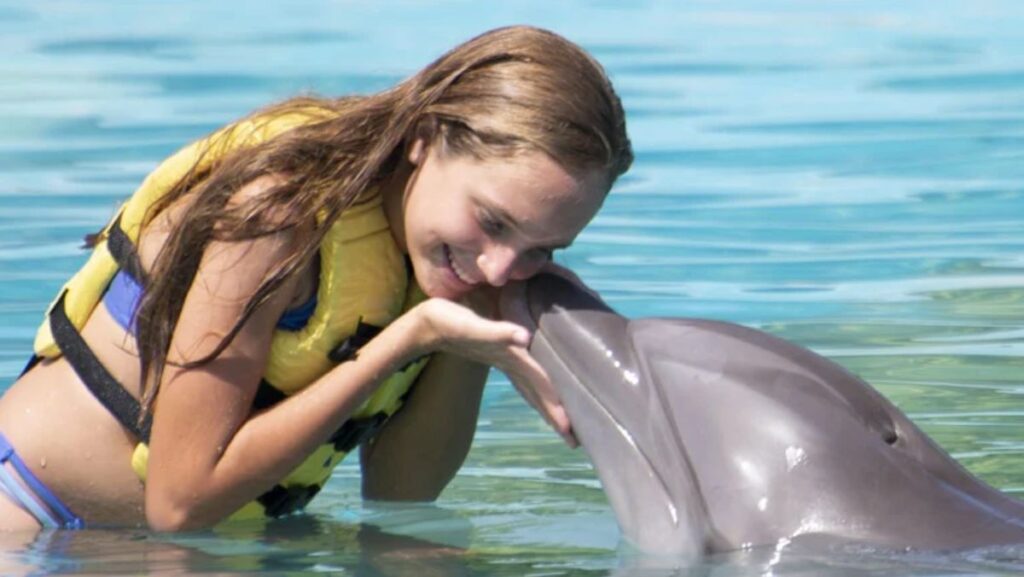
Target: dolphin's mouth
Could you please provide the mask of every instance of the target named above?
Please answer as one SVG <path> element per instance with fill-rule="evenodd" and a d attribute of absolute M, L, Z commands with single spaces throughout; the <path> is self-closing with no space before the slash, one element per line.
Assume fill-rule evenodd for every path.
<path fill-rule="evenodd" d="M 664 502 L 673 526 L 678 526 L 680 521 L 677 506 L 672 499 L 668 483 L 655 465 L 654 461 L 638 443 L 628 429 L 575 374 L 565 362 L 563 357 L 542 330 L 538 330 L 534 338 L 533 352 L 536 356 L 544 348 L 552 353 L 545 356 L 544 364 L 549 373 L 556 372 L 564 376 L 557 381 L 563 385 L 558 387 L 560 393 L 564 398 L 568 392 L 565 386 L 569 380 L 573 388 L 572 392 L 581 396 L 583 402 L 570 402 L 567 408 L 571 420 L 575 423 L 591 425 L 595 423 L 603 429 L 614 429 L 619 439 L 628 445 L 643 468 L 647 477 L 653 480 L 659 499 Z M 584 448 L 591 457 L 600 473 L 603 463 L 599 453 L 600 447 L 593 440 L 599 437 L 596 431 L 590 430 L 594 426 L 586 427 L 574 424 L 574 429 Z M 585 421 L 580 422 L 576 417 L 582 417 L 582 411 L 589 409 L 596 411 L 598 415 L 587 415 Z M 558 371 L 553 370 L 549 357 L 557 366 Z M 608 423 L 602 426 L 602 421 Z"/>

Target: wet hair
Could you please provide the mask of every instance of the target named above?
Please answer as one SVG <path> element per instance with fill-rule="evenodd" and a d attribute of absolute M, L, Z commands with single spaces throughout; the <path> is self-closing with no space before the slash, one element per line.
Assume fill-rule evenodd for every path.
<path fill-rule="evenodd" d="M 404 147 L 426 129 L 432 144 L 447 152 L 483 158 L 507 157 L 540 150 L 572 174 L 604 173 L 608 187 L 629 168 L 633 158 L 622 106 L 601 66 L 581 48 L 557 34 L 533 27 L 519 26 L 492 30 L 455 47 L 419 72 L 389 89 L 375 94 L 331 99 L 300 96 L 258 111 L 239 121 L 259 124 L 280 114 L 317 112 L 317 120 L 251 146 L 199 162 L 149 212 L 153 216 L 187 195 L 190 201 L 181 220 L 171 230 L 145 281 L 145 293 L 136 315 L 143 406 L 149 408 L 156 395 L 180 313 L 206 247 L 213 241 L 245 241 L 285 231 L 294 233 L 295 253 L 275 265 L 249 300 L 236 324 L 212 351 L 201 358 L 181 361 L 186 367 L 203 365 L 221 354 L 252 314 L 315 254 L 328 229 L 344 211 L 398 168 Z M 278 177 L 266 192 L 228 203 L 241 187 L 266 174 Z"/>

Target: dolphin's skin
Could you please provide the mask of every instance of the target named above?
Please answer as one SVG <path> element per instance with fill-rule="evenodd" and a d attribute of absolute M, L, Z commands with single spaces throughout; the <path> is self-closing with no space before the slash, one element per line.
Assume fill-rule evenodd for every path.
<path fill-rule="evenodd" d="M 946 549 L 1024 542 L 1024 505 L 972 476 L 872 387 L 834 363 L 802 347 L 758 331 L 727 323 L 688 319 L 625 319 L 578 285 L 555 275 L 540 275 L 527 286 L 528 310 L 537 327 L 530 350 L 549 374 L 560 395 L 578 439 L 591 458 L 626 539 L 643 552 L 695 557 L 705 553 L 784 542 L 804 534 L 903 548 Z"/>

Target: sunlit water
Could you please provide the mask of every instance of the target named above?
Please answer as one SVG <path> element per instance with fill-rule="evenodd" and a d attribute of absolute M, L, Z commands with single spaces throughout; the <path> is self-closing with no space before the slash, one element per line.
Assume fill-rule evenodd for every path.
<path fill-rule="evenodd" d="M 626 315 L 706 316 L 755 325 L 823 352 L 872 382 L 971 470 L 1005 491 L 1024 492 L 1024 37 L 1024 6 L 1014 0 L 958 2 L 608 2 L 380 2 L 209 3 L 205 2 L 0 2 L 0 7 L 0 365 L 0 388 L 16 378 L 46 303 L 84 257 L 78 241 L 102 223 L 155 163 L 181 145 L 266 102 L 303 91 L 335 94 L 377 90 L 414 71 L 457 41 L 494 26 L 523 22 L 554 28 L 587 47 L 605 64 L 624 97 L 638 162 L 576 245 L 560 257 Z M 488 387 L 479 432 L 467 464 L 435 507 L 369 508 L 359 500 L 356 466 L 345 465 L 305 517 L 170 539 L 137 531 L 54 533 L 25 544 L 8 538 L 0 573 L 191 573 L 489 575 L 663 575 L 621 548 L 614 520 L 584 454 L 565 449 L 498 375 Z M 839 547 L 814 554 L 767 549 L 724 555 L 680 575 L 988 575 L 1024 571 L 1024 552 L 1010 548 L 946 555 Z"/>

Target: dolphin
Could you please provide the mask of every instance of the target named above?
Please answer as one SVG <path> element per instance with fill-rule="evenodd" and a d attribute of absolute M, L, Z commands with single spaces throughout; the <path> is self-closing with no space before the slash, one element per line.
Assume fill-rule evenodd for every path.
<path fill-rule="evenodd" d="M 847 540 L 893 548 L 954 549 L 1024 542 L 1024 504 L 990 486 L 968 472 L 869 384 L 815 352 L 760 331 L 725 322 L 680 318 L 626 319 L 583 286 L 558 275 L 542 274 L 528 282 L 520 312 L 536 327 L 529 351 L 547 371 L 568 414 L 575 434 L 591 460 L 626 540 L 641 552 L 697 559 L 709 553 L 786 543 L 799 537 Z"/>

